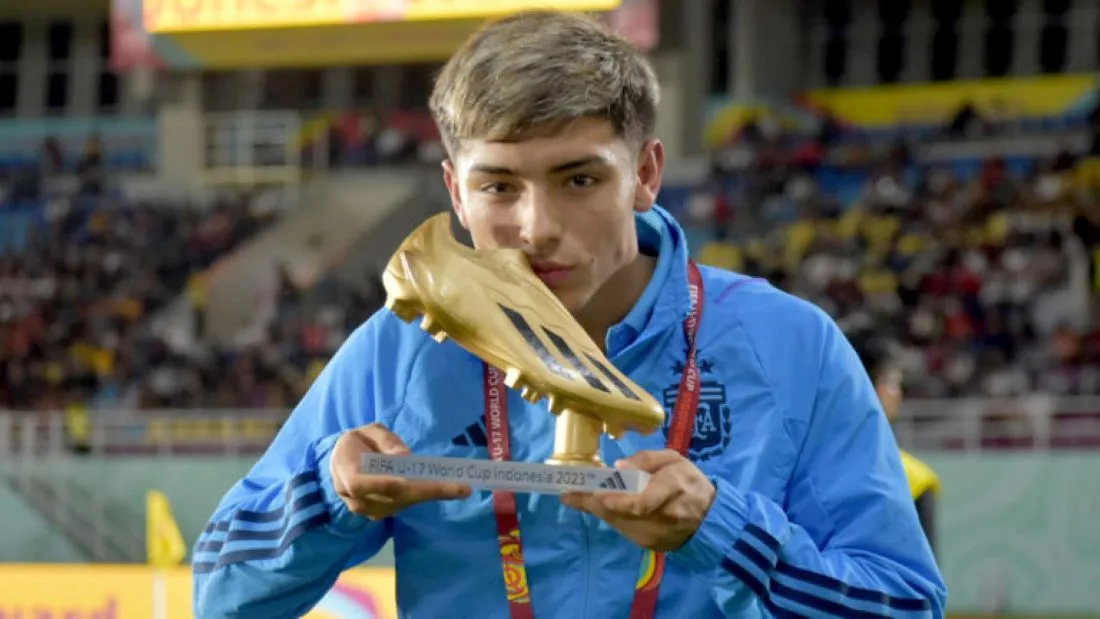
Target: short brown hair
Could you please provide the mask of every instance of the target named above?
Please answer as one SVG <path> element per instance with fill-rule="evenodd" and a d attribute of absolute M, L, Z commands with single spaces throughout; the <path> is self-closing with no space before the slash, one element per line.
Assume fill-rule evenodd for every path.
<path fill-rule="evenodd" d="M 449 154 L 454 157 L 463 139 L 478 139 L 506 141 L 559 131 L 575 121 L 587 117 L 606 118 L 621 137 L 639 145 L 653 136 L 660 93 L 656 75 L 647 60 L 635 47 L 589 16 L 555 11 L 527 11 L 487 24 L 467 41 L 450 59 L 436 81 L 429 106 Z"/>

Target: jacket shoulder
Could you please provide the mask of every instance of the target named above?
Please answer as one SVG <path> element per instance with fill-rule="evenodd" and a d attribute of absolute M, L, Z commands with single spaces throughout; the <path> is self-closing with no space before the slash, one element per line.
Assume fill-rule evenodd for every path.
<path fill-rule="evenodd" d="M 796 296 L 778 289 L 765 279 L 713 267 L 701 266 L 706 290 L 705 294 L 708 306 L 714 307 L 710 315 L 723 322 L 740 325 L 757 337 L 793 331 L 801 338 L 815 334 L 819 336 L 836 327 L 835 322 L 826 312 L 816 305 Z"/>
<path fill-rule="evenodd" d="M 835 321 L 822 309 L 810 302 L 778 289 L 765 280 L 713 268 L 705 276 L 707 302 L 703 319 L 706 338 L 715 349 L 736 356 L 745 372 L 738 380 L 747 381 L 751 375 L 762 385 L 785 417 L 807 421 L 814 410 L 815 394 L 840 374 L 859 365 L 853 351 L 848 359 L 845 347 L 850 347 Z"/>

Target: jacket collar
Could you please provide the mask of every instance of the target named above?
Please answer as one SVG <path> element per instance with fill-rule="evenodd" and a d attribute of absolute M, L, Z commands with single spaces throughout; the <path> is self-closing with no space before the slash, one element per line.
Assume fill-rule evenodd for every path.
<path fill-rule="evenodd" d="M 609 330 L 606 344 L 609 355 L 614 355 L 634 343 L 665 332 L 668 328 L 681 325 L 691 311 L 691 303 L 687 270 L 689 255 L 685 232 L 671 215 L 658 205 L 649 211 L 635 215 L 640 247 L 647 252 L 657 252 L 657 264 L 652 277 L 638 302 L 623 320 Z"/>

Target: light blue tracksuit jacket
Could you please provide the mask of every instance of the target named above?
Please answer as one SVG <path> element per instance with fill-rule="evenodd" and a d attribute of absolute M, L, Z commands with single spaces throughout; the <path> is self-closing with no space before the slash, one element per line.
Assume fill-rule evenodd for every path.
<path fill-rule="evenodd" d="M 690 457 L 717 484 L 716 500 L 696 534 L 679 550 L 669 553 L 656 619 L 789 616 L 828 617 L 943 617 L 947 592 L 915 513 L 893 435 L 866 372 L 841 331 L 824 312 L 761 281 L 704 266 L 705 307 L 698 339 L 703 386 Z M 378 421 L 397 433 L 416 454 L 488 459 L 484 424 L 481 362 L 453 343 L 436 344 L 426 333 L 382 310 L 352 334 L 314 384 L 253 470 L 229 490 L 193 550 L 194 608 L 200 619 L 300 617 L 318 602 L 342 572 L 373 556 L 390 538 L 394 541 L 398 606 L 404 619 L 509 617 L 490 493 L 477 491 L 467 501 L 422 503 L 376 523 L 349 512 L 332 490 L 328 458 L 341 431 Z M 644 552 L 601 520 L 562 506 L 557 496 L 519 494 L 517 498 L 533 611 L 538 619 L 626 619 Z M 668 213 L 658 208 L 637 218 L 641 246 L 659 257 L 655 275 L 635 309 L 607 336 L 608 357 L 637 383 L 672 408 L 687 351 L 682 323 L 690 309 L 685 234 Z M 509 391 L 513 459 L 541 462 L 552 453 L 553 419 L 543 404 L 531 405 Z M 665 435 L 604 438 L 602 458 L 610 463 L 641 450 L 663 449 Z"/>

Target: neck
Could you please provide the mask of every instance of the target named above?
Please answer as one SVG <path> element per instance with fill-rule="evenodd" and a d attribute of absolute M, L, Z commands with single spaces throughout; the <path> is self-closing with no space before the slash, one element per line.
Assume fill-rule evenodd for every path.
<path fill-rule="evenodd" d="M 643 294 L 655 270 L 657 258 L 639 253 L 633 261 L 618 271 L 592 298 L 584 307 L 574 313 L 574 317 L 599 347 L 602 351 L 606 352 L 606 336 L 612 326 L 622 321 L 629 313 Z"/>

